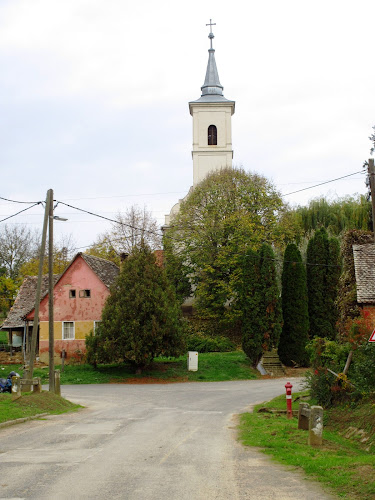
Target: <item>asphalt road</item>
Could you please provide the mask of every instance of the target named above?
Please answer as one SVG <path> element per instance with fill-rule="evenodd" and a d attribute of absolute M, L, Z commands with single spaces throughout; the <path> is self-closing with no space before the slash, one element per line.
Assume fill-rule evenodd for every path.
<path fill-rule="evenodd" d="M 304 479 L 302 475 L 272 463 L 269 458 L 253 449 L 244 447 L 236 441 L 236 414 L 246 411 L 253 404 L 264 401 L 284 392 L 285 379 L 213 383 L 194 383 L 159 385 L 82 385 L 62 387 L 63 396 L 86 407 L 77 413 L 53 416 L 0 430 L 0 499 L 57 500 L 103 499 L 156 500 L 266 499 L 311 500 L 332 498 L 322 492 L 318 485 Z M 297 390 L 298 380 L 291 381 Z"/>

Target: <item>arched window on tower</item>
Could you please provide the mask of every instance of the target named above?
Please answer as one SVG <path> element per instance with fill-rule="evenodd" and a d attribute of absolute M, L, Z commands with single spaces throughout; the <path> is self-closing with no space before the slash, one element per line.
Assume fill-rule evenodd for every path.
<path fill-rule="evenodd" d="M 217 129 L 215 125 L 210 125 L 208 128 L 208 145 L 217 145 Z"/>

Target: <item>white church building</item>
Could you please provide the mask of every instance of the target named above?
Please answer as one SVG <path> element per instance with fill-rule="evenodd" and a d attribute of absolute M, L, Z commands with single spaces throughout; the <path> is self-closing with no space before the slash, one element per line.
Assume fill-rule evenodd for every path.
<path fill-rule="evenodd" d="M 193 168 L 193 184 L 188 193 L 210 173 L 221 168 L 231 167 L 233 158 L 231 118 L 235 111 L 235 102 L 225 98 L 223 94 L 223 87 L 220 82 L 215 59 L 215 50 L 213 46 L 214 36 L 212 32 L 213 24 L 210 19 L 210 32 L 208 37 L 210 41 L 208 64 L 204 83 L 201 89 L 202 93 L 199 99 L 189 102 L 189 110 L 193 120 L 193 146 L 192 150 Z M 174 215 L 178 213 L 181 201 L 172 207 L 170 214 L 165 216 L 165 225 L 162 229 L 167 229 Z"/>

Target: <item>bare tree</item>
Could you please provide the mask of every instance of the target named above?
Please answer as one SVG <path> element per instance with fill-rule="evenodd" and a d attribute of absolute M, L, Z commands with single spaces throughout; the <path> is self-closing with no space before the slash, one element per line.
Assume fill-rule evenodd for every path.
<path fill-rule="evenodd" d="M 12 279 L 17 279 L 22 265 L 36 255 L 38 247 L 38 241 L 40 238 L 40 232 L 31 230 L 24 225 L 17 225 L 11 226 L 5 225 L 0 227 L 0 265 L 5 271 L 6 275 Z"/>
<path fill-rule="evenodd" d="M 113 246 L 118 253 L 126 253 L 131 254 L 134 248 L 139 246 L 141 243 L 145 243 L 152 250 L 161 249 L 161 231 L 151 213 L 145 207 L 141 208 L 135 205 L 127 209 L 126 212 L 118 212 L 116 219 L 118 223 L 113 225 L 111 231 L 107 235 L 112 242 Z"/>

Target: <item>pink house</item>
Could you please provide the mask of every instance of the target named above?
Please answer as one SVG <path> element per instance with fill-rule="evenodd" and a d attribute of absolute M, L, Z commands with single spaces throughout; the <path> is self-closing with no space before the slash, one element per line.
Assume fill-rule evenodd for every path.
<path fill-rule="evenodd" d="M 62 350 L 65 350 L 67 361 L 72 358 L 81 359 L 85 351 L 85 338 L 91 331 L 95 332 L 95 328 L 100 321 L 103 308 L 106 300 L 110 292 L 109 288 L 119 273 L 119 268 L 112 262 L 82 253 L 78 253 L 63 273 L 57 280 L 54 287 L 54 333 L 55 341 L 54 350 L 56 363 L 60 363 Z M 41 299 L 39 317 L 39 356 L 42 361 L 48 363 L 49 340 L 48 325 L 48 293 Z M 26 322 L 34 320 L 34 308 L 25 315 Z"/>

